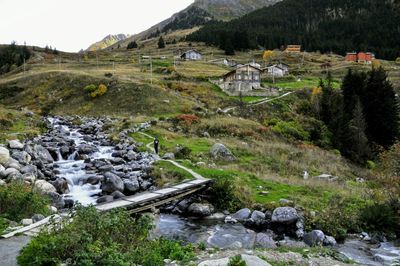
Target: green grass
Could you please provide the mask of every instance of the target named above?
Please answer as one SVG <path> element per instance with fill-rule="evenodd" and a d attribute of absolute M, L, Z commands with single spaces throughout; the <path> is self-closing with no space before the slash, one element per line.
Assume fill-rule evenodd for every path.
<path fill-rule="evenodd" d="M 300 77 L 300 81 L 297 81 L 297 79 L 289 80 L 285 78 L 279 79 L 277 79 L 274 84 L 272 81 L 265 81 L 263 82 L 263 86 L 268 87 L 278 87 L 284 89 L 290 89 L 297 90 L 295 89 L 313 88 L 317 87 L 319 84 L 320 78 L 315 76 L 308 76 L 306 77 Z M 340 88 L 341 82 L 337 81 L 339 80 L 334 80 L 333 83 L 333 87 L 336 88 Z"/>
<path fill-rule="evenodd" d="M 174 185 L 182 182 L 188 180 L 193 180 L 194 178 L 191 174 L 167 161 L 157 161 L 153 166 L 151 174 L 155 179 L 156 182 L 159 187 L 162 187 L 166 185 Z"/>

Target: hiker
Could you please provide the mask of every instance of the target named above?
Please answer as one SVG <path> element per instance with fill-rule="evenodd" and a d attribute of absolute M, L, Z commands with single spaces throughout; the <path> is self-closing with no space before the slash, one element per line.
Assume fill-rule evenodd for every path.
<path fill-rule="evenodd" d="M 154 148 L 155 154 L 158 154 L 158 151 L 159 141 L 157 137 L 154 139 Z"/>

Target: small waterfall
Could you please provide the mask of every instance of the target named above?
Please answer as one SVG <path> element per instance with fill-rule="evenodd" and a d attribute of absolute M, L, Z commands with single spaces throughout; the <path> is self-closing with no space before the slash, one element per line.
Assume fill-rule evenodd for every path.
<path fill-rule="evenodd" d="M 64 160 L 61 154 L 60 149 L 57 149 L 57 161 L 63 161 Z"/>
<path fill-rule="evenodd" d="M 74 151 L 71 155 L 68 156 L 68 160 L 73 160 L 71 161 L 75 160 L 76 157 L 78 153 L 76 152 L 78 151 Z"/>

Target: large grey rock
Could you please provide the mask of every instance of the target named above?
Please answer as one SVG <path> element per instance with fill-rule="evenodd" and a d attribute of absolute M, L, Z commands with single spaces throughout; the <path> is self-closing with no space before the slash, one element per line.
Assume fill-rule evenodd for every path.
<path fill-rule="evenodd" d="M 304 233 L 303 240 L 307 245 L 312 247 L 315 246 L 320 246 L 322 245 L 325 238 L 325 237 L 324 233 L 320 230 L 314 230 L 310 232 L 305 234 Z"/>
<path fill-rule="evenodd" d="M 110 195 L 106 195 L 106 196 L 99 197 L 97 200 L 97 203 L 101 204 L 100 203 L 112 202 L 114 199 L 114 197 Z"/>
<path fill-rule="evenodd" d="M 25 165 L 26 164 L 30 163 L 31 159 L 31 157 L 27 152 L 23 151 L 17 151 L 19 152 L 14 152 L 12 155 L 12 157 L 20 163 Z"/>
<path fill-rule="evenodd" d="M 291 207 L 280 207 L 278 208 L 277 208 L 273 211 L 271 219 L 272 222 L 277 223 L 290 224 L 295 222 L 300 218 L 296 210 L 297 209 L 295 209 Z"/>
<path fill-rule="evenodd" d="M 254 224 L 258 226 L 263 224 L 264 222 L 265 224 L 265 214 L 262 212 L 256 210 L 254 211 L 253 211 L 250 218 L 253 220 Z"/>
<path fill-rule="evenodd" d="M 24 146 L 19 140 L 12 140 L 8 141 L 8 146 L 10 149 L 14 149 L 23 150 Z"/>
<path fill-rule="evenodd" d="M 5 186 L 6 184 L 6 182 L 5 181 L 0 179 L 0 186 Z"/>
<path fill-rule="evenodd" d="M 17 169 L 13 168 L 7 168 L 3 173 L 4 177 L 10 179 L 14 180 L 17 179 L 22 178 L 22 175 L 21 174 Z"/>
<path fill-rule="evenodd" d="M 50 183 L 56 188 L 57 193 L 61 194 L 65 194 L 69 193 L 69 189 L 67 180 L 64 178 L 58 178 L 54 181 Z"/>
<path fill-rule="evenodd" d="M 215 159 L 225 161 L 231 162 L 236 160 L 236 157 L 232 154 L 230 150 L 226 148 L 223 144 L 219 143 L 215 144 L 214 144 L 210 151 L 211 156 Z"/>
<path fill-rule="evenodd" d="M 175 157 L 174 153 L 165 153 L 162 158 L 162 159 L 167 160 L 174 160 L 175 158 Z"/>
<path fill-rule="evenodd" d="M 336 246 L 337 243 L 334 237 L 330 236 L 326 236 L 325 234 L 325 237 L 323 241 L 323 245 L 326 246 Z"/>
<path fill-rule="evenodd" d="M 198 264 L 198 266 L 227 266 L 229 262 L 229 258 L 227 257 L 225 258 L 218 259 L 212 260 L 206 260 Z"/>
<path fill-rule="evenodd" d="M 113 193 L 114 191 L 118 191 L 123 192 L 124 190 L 124 183 L 120 177 L 110 172 L 108 172 L 104 174 L 104 180 L 102 184 L 102 190 L 107 193 Z"/>
<path fill-rule="evenodd" d="M 36 166 L 32 165 L 27 165 L 23 167 L 22 167 L 20 171 L 23 174 L 31 174 L 36 175 L 38 172 L 38 170 Z"/>
<path fill-rule="evenodd" d="M 253 255 L 241 254 L 242 261 L 243 260 L 246 264 L 246 266 L 272 266 L 269 263 L 264 260 L 263 260 L 257 256 Z"/>
<path fill-rule="evenodd" d="M 10 158 L 10 154 L 9 150 L 3 147 L 0 147 L 0 164 L 3 165 L 7 163 L 7 162 Z"/>
<path fill-rule="evenodd" d="M 125 179 L 123 180 L 124 186 L 124 190 L 130 193 L 134 193 L 140 190 L 140 186 L 138 180 L 134 178 L 130 179 Z"/>
<path fill-rule="evenodd" d="M 98 151 L 98 148 L 96 146 L 87 144 L 82 144 L 77 147 L 77 149 L 79 154 L 90 154 Z"/>
<path fill-rule="evenodd" d="M 36 214 L 34 215 L 33 215 L 31 219 L 32 219 L 34 223 L 38 222 L 46 218 L 41 214 Z"/>
<path fill-rule="evenodd" d="M 188 208 L 188 210 L 189 214 L 190 214 L 197 217 L 202 217 L 209 216 L 214 212 L 214 208 L 211 204 L 205 203 L 192 203 Z"/>
<path fill-rule="evenodd" d="M 37 180 L 34 185 L 34 190 L 38 191 L 42 193 L 56 193 L 57 191 L 55 187 L 53 185 L 48 182 L 44 180 Z"/>
<path fill-rule="evenodd" d="M 53 163 L 54 161 L 53 157 L 51 155 L 47 149 L 40 145 L 35 145 L 34 147 L 34 151 L 37 156 L 37 158 L 45 163 Z"/>
<path fill-rule="evenodd" d="M 258 233 L 256 237 L 256 241 L 255 245 L 256 247 L 274 249 L 272 248 L 277 248 L 277 246 L 275 242 L 271 236 L 267 234 L 263 233 Z"/>
<path fill-rule="evenodd" d="M 245 209 L 242 209 L 238 211 L 234 214 L 233 213 L 232 218 L 240 222 L 242 222 L 250 218 L 251 212 L 251 210 L 247 208 L 243 208 Z"/>

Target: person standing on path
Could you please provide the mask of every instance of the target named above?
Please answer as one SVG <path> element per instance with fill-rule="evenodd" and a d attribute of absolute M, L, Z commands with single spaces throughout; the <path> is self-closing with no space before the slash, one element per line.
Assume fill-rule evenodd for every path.
<path fill-rule="evenodd" d="M 157 137 L 154 139 L 154 148 L 155 154 L 159 155 L 158 154 L 159 141 Z"/>

